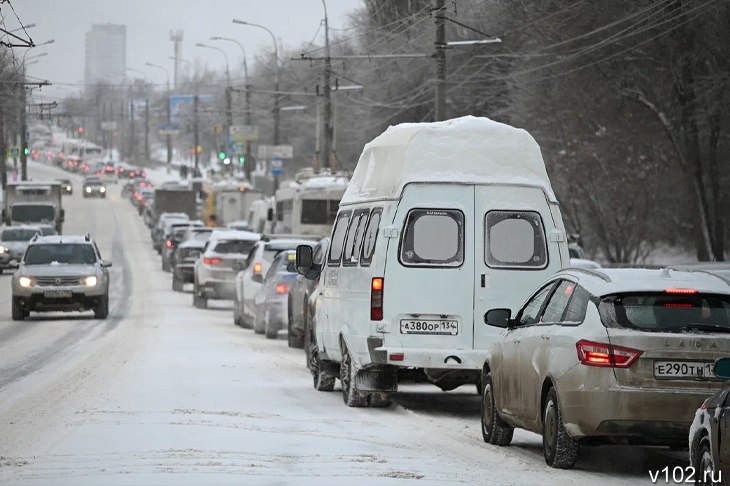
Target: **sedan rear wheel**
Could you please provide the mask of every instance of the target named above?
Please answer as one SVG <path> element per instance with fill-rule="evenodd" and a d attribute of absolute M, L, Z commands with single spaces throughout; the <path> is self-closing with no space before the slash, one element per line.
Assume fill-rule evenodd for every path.
<path fill-rule="evenodd" d="M 577 441 L 570 437 L 565 429 L 562 419 L 560 407 L 557 398 L 557 394 L 554 388 L 551 388 L 547 396 L 543 413 L 543 450 L 546 463 L 551 467 L 563 469 L 569 469 L 573 468 L 578 459 L 579 449 L 579 445 Z"/>
<path fill-rule="evenodd" d="M 709 443 L 707 439 L 703 439 L 699 446 L 696 457 L 696 464 L 693 464 L 696 478 L 695 479 L 695 484 L 700 486 L 720 484 L 720 477 L 718 477 L 716 481 L 715 475 L 717 474 Z"/>

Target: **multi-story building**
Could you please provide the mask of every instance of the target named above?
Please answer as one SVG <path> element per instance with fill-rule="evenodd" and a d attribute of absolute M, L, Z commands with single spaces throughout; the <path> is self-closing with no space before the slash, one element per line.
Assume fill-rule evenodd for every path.
<path fill-rule="evenodd" d="M 121 84 L 125 81 L 126 63 L 126 25 L 96 24 L 86 33 L 85 42 L 85 82 L 87 86 L 97 83 Z"/>

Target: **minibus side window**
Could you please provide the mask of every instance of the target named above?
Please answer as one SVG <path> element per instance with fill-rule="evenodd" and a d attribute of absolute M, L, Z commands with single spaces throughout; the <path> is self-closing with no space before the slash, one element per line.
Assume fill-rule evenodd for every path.
<path fill-rule="evenodd" d="M 360 260 L 361 266 L 369 266 L 372 261 L 381 219 L 382 212 L 382 208 L 374 208 L 371 214 L 364 235 L 362 247 L 362 254 Z"/>
<path fill-rule="evenodd" d="M 360 246 L 362 239 L 363 231 L 368 217 L 369 209 L 361 210 L 355 212 L 351 220 L 343 254 L 342 262 L 343 266 L 352 266 L 357 265 L 358 258 L 360 254 Z"/>
<path fill-rule="evenodd" d="M 332 235 L 331 243 L 328 260 L 328 264 L 331 266 L 335 266 L 339 265 L 342 255 L 351 212 L 349 211 L 345 211 L 340 213 L 335 224 Z"/>
<path fill-rule="evenodd" d="M 485 260 L 487 265 L 492 268 L 517 268 L 529 270 L 545 269 L 548 264 L 548 257 L 544 227 L 539 213 L 532 211 L 497 211 L 489 211 L 485 217 Z"/>
<path fill-rule="evenodd" d="M 460 210 L 438 209 L 412 209 L 407 216 L 400 249 L 400 262 L 406 266 L 447 267 L 458 267 L 462 265 L 464 258 L 464 215 Z"/>

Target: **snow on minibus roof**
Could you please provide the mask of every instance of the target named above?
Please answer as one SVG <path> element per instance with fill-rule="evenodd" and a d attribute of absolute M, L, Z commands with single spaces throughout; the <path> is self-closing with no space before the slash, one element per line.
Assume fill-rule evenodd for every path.
<path fill-rule="evenodd" d="M 367 200 L 397 198 L 408 183 L 419 182 L 437 182 L 527 185 L 541 187 L 551 202 L 557 202 L 546 171 L 539 145 L 527 131 L 481 117 L 467 116 L 446 121 L 429 123 L 406 123 L 392 126 L 365 146 L 341 203 L 345 205 Z"/>

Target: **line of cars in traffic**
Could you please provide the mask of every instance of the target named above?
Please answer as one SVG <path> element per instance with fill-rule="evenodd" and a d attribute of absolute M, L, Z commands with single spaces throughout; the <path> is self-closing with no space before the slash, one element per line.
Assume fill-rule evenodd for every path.
<path fill-rule="evenodd" d="M 309 239 L 209 228 L 185 215 L 162 216 L 151 233 L 159 248 L 176 248 L 166 254 L 174 291 L 191 282 L 195 307 L 205 308 L 209 299 L 233 299 L 233 322 L 274 339 L 285 326 L 290 346 L 304 346 L 315 389 L 331 392 L 339 379 L 345 404 L 357 407 L 387 407 L 400 382 L 415 378 L 448 390 L 472 384 L 481 396 L 481 430 L 484 441 L 497 446 L 509 445 L 515 427 L 540 433 L 547 465 L 569 469 L 577 463 L 581 447 L 599 444 L 644 444 L 689 449 L 691 464 L 702 478 L 716 478 L 729 459 L 730 441 L 723 443 L 724 412 L 730 405 L 725 387 L 722 359 L 730 355 L 730 268 L 721 265 L 644 269 L 569 268 L 571 254 L 561 215 L 537 144 L 527 132 L 484 119 L 466 118 L 431 124 L 409 124 L 393 127 L 367 145 L 339 206 L 330 239 Z M 442 160 L 460 160 L 459 168 L 443 167 Z"/>

